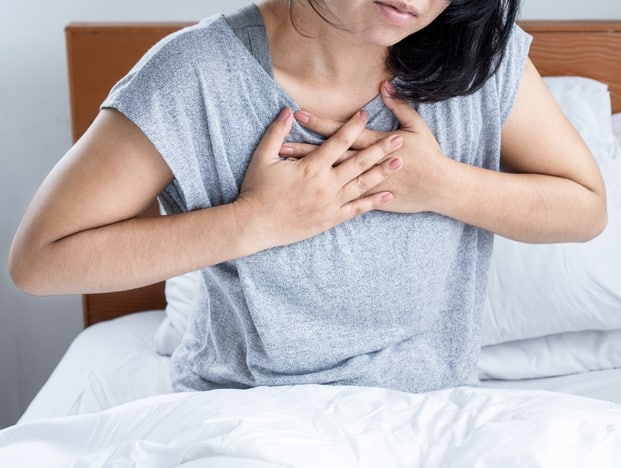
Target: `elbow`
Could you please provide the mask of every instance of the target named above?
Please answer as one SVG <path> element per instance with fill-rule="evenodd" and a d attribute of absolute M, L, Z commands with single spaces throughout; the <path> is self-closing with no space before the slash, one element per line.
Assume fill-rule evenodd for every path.
<path fill-rule="evenodd" d="M 9 253 L 8 264 L 8 271 L 11 279 L 17 288 L 30 295 L 37 296 L 41 296 L 46 294 L 40 283 L 37 272 L 38 268 L 32 258 L 32 256 L 25 253 L 19 248 L 13 245 Z"/>
<path fill-rule="evenodd" d="M 584 218 L 590 221 L 584 226 L 583 237 L 578 241 L 586 242 L 591 241 L 604 232 L 608 224 L 608 213 L 605 193 L 597 197 L 594 205 L 590 210 L 590 216 Z"/>
<path fill-rule="evenodd" d="M 34 286 L 31 275 L 26 267 L 21 263 L 23 263 L 20 259 L 15 257 L 15 254 L 11 253 L 9 257 L 8 269 L 11 280 L 17 288 L 26 293 L 32 295 L 38 295 L 37 290 Z"/>
<path fill-rule="evenodd" d="M 604 206 L 600 213 L 593 222 L 590 231 L 584 241 L 588 241 L 592 240 L 604 232 L 608 224 L 608 215 L 607 210 L 604 203 Z"/>

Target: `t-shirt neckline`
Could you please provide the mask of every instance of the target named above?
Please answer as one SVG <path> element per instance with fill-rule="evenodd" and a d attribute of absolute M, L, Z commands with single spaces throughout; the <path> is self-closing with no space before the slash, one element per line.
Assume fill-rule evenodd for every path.
<path fill-rule="evenodd" d="M 254 68 L 259 70 L 258 72 L 271 86 L 274 89 L 289 103 L 291 108 L 295 111 L 302 109 L 297 102 L 274 78 L 273 67 L 268 71 L 261 63 L 259 59 L 248 49 L 228 23 L 224 15 L 220 16 L 219 21 L 231 36 L 237 48 L 241 50 L 243 55 L 247 61 L 251 63 Z M 265 43 L 269 56 L 265 63 L 272 67 L 271 49 L 262 16 L 257 5 L 253 4 L 244 7 L 250 11 L 254 10 L 256 15 L 257 23 L 253 26 L 258 26 L 261 33 L 261 40 Z M 384 106 L 381 96 L 378 92 L 374 97 L 363 106 L 360 110 L 365 110 L 369 115 L 369 119 L 378 114 Z"/>

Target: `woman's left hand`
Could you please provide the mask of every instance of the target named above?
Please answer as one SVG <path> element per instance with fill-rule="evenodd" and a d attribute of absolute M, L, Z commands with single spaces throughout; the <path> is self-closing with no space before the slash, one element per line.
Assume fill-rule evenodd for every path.
<path fill-rule="evenodd" d="M 371 190 L 370 194 L 389 190 L 394 196 L 394 200 L 383 209 L 396 212 L 411 213 L 426 211 L 434 211 L 434 200 L 441 189 L 441 181 L 446 170 L 448 158 L 444 155 L 435 137 L 417 111 L 407 102 L 394 96 L 391 85 L 386 81 L 381 88 L 381 96 L 387 107 L 394 113 L 400 124 L 400 129 L 390 134 L 398 133 L 403 139 L 403 146 L 392 155 L 402 158 L 404 164 L 402 170 Z M 344 123 L 317 116 L 304 111 L 298 111 L 295 116 L 298 122 L 305 127 L 327 138 L 333 135 Z M 360 135 L 347 153 L 342 155 L 337 164 L 389 135 L 389 133 L 365 129 Z M 280 153 L 283 157 L 301 158 L 311 152 L 317 146 L 303 143 L 284 143 Z"/>

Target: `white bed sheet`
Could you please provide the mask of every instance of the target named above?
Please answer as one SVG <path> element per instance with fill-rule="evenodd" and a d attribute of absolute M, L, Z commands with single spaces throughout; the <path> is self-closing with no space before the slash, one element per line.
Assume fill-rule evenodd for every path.
<path fill-rule="evenodd" d="M 171 392 L 169 377 L 169 358 L 158 355 L 155 351 L 154 336 L 165 315 L 162 310 L 127 315 L 121 318 L 96 324 L 84 330 L 73 342 L 49 378 L 30 404 L 17 424 L 37 419 L 65 416 L 95 412 L 141 398 Z"/>
<path fill-rule="evenodd" d="M 487 380 L 481 382 L 481 386 L 489 388 L 516 389 L 525 390 L 541 390 L 568 394 L 598 399 L 621 404 L 621 369 L 610 369 L 546 378 L 529 379 L 519 380 Z"/>
<path fill-rule="evenodd" d="M 160 356 L 155 351 L 154 335 L 164 316 L 163 310 L 133 314 L 89 327 L 76 338 L 59 364 L 19 421 L 20 424 L 38 419 L 57 417 L 97 412 L 139 399 L 171 392 L 169 376 L 169 357 Z M 621 404 L 621 368 L 548 378 L 507 381 L 491 380 L 481 382 L 481 387 L 524 390 L 544 390 L 599 399 Z"/>

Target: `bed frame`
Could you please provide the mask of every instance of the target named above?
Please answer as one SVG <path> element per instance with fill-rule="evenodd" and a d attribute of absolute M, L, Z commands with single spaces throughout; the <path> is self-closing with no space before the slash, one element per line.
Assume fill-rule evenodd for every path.
<path fill-rule="evenodd" d="M 114 83 L 130 70 L 132 66 L 157 40 L 191 23 L 71 23 L 65 29 L 68 59 L 73 140 L 77 140 L 92 122 L 98 111 L 99 106 Z M 607 83 L 611 90 L 614 112 L 621 112 L 621 20 L 615 21 L 524 21 L 519 24 L 534 37 L 530 56 L 542 75 L 547 76 L 569 75 L 586 76 Z M 83 296 L 84 322 L 86 326 L 137 311 L 165 308 L 164 283 L 154 285 L 129 291 L 103 294 L 89 294 Z M 149 216 L 158 215 L 155 203 L 144 215 Z"/>

